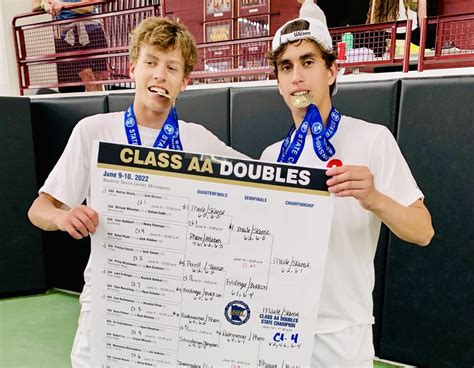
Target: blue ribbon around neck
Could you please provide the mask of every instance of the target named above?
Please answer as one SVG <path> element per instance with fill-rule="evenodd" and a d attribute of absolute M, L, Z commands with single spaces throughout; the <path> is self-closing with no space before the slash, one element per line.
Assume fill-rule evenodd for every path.
<path fill-rule="evenodd" d="M 281 146 L 278 162 L 289 163 L 297 163 L 304 147 L 308 128 L 310 130 L 313 140 L 313 147 L 316 154 L 322 161 L 327 161 L 334 155 L 336 151 L 334 147 L 328 140 L 336 134 L 341 117 L 340 113 L 332 106 L 326 127 L 324 126 L 319 110 L 313 103 L 308 106 L 304 119 L 297 130 L 293 124 Z M 294 132 L 295 132 L 293 140 L 291 139 Z"/>
<path fill-rule="evenodd" d="M 173 106 L 168 115 L 153 145 L 156 148 L 169 148 L 175 150 L 182 151 L 183 149 L 179 133 L 179 128 L 177 114 L 175 107 Z M 124 125 L 128 143 L 132 145 L 142 145 L 139 130 L 132 103 L 126 111 L 124 117 Z"/>

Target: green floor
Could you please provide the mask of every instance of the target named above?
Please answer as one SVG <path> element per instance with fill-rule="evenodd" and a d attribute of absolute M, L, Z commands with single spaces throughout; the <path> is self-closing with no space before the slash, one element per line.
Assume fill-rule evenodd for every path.
<path fill-rule="evenodd" d="M 75 334 L 79 312 L 78 296 L 56 291 L 49 291 L 49 293 L 33 296 L 14 298 L 0 300 L 0 367 L 17 368 L 59 368 L 70 367 L 69 354 Z"/>
<path fill-rule="evenodd" d="M 70 367 L 69 356 L 76 328 L 79 311 L 78 296 L 69 294 L 54 290 L 42 295 L 4 299 L 0 300 L 0 367 L 11 368 L 63 368 Z M 374 368 L 393 368 L 397 366 L 374 361 Z"/>

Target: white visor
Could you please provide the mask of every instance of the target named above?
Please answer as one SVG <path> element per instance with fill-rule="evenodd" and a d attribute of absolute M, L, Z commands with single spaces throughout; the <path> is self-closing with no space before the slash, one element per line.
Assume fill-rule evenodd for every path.
<path fill-rule="evenodd" d="M 319 20 L 314 18 L 298 18 L 289 21 L 279 28 L 275 34 L 272 43 L 272 51 L 274 51 L 279 47 L 284 44 L 288 42 L 305 39 L 312 39 L 316 41 L 325 51 L 332 52 L 333 48 L 332 38 L 326 25 Z M 282 35 L 282 30 L 289 24 L 298 20 L 306 20 L 309 24 L 309 30 L 301 30 Z"/>

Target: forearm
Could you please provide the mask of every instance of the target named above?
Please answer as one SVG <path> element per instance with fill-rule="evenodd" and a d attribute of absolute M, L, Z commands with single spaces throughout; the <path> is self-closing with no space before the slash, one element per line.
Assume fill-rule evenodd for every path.
<path fill-rule="evenodd" d="M 66 211 L 60 208 L 62 204 L 48 194 L 42 193 L 35 200 L 31 206 L 28 212 L 28 217 L 32 223 L 34 225 L 43 230 L 52 231 L 59 230 L 59 225 L 58 218 Z"/>
<path fill-rule="evenodd" d="M 80 14 L 80 15 L 93 13 L 94 9 L 94 5 L 88 5 L 92 0 L 84 0 L 77 2 L 69 2 L 57 0 L 49 0 L 52 4 L 52 5 L 56 12 L 59 12 L 65 9 L 67 9 L 73 13 Z M 80 5 L 84 5 L 83 7 L 75 8 L 68 9 L 71 6 L 77 6 Z"/>
<path fill-rule="evenodd" d="M 40 10 L 42 9 L 41 4 L 41 0 L 32 0 L 32 10 L 35 11 Z"/>
<path fill-rule="evenodd" d="M 93 13 L 94 9 L 94 6 L 92 5 L 88 6 L 86 6 L 79 8 L 71 9 L 74 13 L 81 14 L 88 14 Z M 83 3 L 87 4 L 89 2 L 87 1 L 82 1 L 79 3 Z"/>
<path fill-rule="evenodd" d="M 80 14 L 89 14 L 94 12 L 94 9 L 95 5 L 88 5 L 90 6 L 85 6 L 80 8 L 70 9 L 74 12 Z M 89 3 L 93 2 L 97 2 L 97 0 L 83 0 L 74 4 L 82 4 L 86 5 Z M 112 1 L 113 0 L 103 0 L 100 2 L 105 3 Z"/>
<path fill-rule="evenodd" d="M 418 7 L 417 12 L 419 21 L 421 22 L 422 19 L 426 17 L 427 17 L 427 5 L 426 0 L 419 0 L 418 3 Z"/>
<path fill-rule="evenodd" d="M 379 217 L 384 224 L 388 226 L 393 233 L 402 240 L 422 246 L 428 245 L 434 235 L 434 230 L 432 226 L 430 213 L 420 199 L 410 206 L 404 206 L 395 201 L 391 198 L 381 193 L 377 192 L 378 197 L 374 204 L 370 209 L 373 213 Z"/>

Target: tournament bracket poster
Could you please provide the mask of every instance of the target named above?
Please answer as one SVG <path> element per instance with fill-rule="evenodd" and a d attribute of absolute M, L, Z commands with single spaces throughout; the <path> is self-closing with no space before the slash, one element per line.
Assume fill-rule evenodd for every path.
<path fill-rule="evenodd" d="M 92 366 L 106 368 L 141 367 L 309 367 L 313 344 L 314 324 L 319 302 L 334 204 L 327 192 L 325 170 L 200 154 L 95 142 L 91 170 L 91 205 L 99 214 L 99 226 L 92 238 L 92 323 L 91 338 Z"/>

